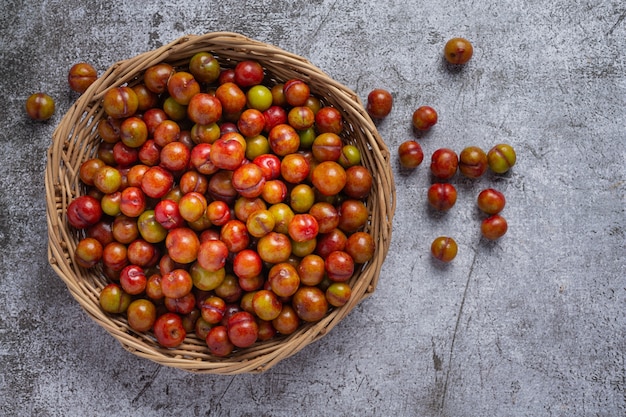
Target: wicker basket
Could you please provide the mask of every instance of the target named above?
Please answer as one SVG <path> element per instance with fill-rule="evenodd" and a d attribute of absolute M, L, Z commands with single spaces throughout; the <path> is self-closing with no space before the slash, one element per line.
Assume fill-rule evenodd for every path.
<path fill-rule="evenodd" d="M 331 78 L 305 59 L 270 45 L 235 34 L 219 32 L 196 36 L 186 36 L 160 48 L 114 64 L 73 104 L 56 129 L 49 149 L 45 178 L 49 240 L 48 255 L 50 265 L 67 286 L 71 294 L 94 320 L 121 343 L 124 348 L 136 355 L 164 365 L 198 373 L 224 374 L 257 373 L 265 371 L 283 359 L 289 357 L 324 335 L 335 326 L 362 300 L 375 290 L 381 268 L 389 247 L 396 199 L 389 152 L 356 94 Z M 104 114 L 101 100 L 108 88 L 125 84 L 132 86 L 140 81 L 144 70 L 158 62 L 167 62 L 175 66 L 184 66 L 194 54 L 201 51 L 210 51 L 217 57 L 223 67 L 232 67 L 236 62 L 246 59 L 257 59 L 277 81 L 283 82 L 291 78 L 299 78 L 309 83 L 314 94 L 343 112 L 345 124 L 344 140 L 357 146 L 361 150 L 363 164 L 373 172 L 374 184 L 367 202 L 372 217 L 365 228 L 377 238 L 377 248 L 373 259 L 356 272 L 351 280 L 353 291 L 350 301 L 343 307 L 334 309 L 319 322 L 303 325 L 293 334 L 258 343 L 249 348 L 236 350 L 229 358 L 218 358 L 211 355 L 204 341 L 190 334 L 178 348 L 168 349 L 159 346 L 151 334 L 139 334 L 131 330 L 123 316 L 109 315 L 100 309 L 98 300 L 100 291 L 107 283 L 107 279 L 96 270 L 86 270 L 73 263 L 74 250 L 83 233 L 68 226 L 66 211 L 68 204 L 86 190 L 79 180 L 78 169 L 81 163 L 94 155 L 99 141 L 96 130 L 97 124 Z"/>

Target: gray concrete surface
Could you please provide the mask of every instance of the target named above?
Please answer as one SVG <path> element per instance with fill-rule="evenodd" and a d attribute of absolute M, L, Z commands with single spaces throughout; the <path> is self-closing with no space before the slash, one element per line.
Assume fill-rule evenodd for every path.
<path fill-rule="evenodd" d="M 626 414 L 626 287 L 625 232 L 626 8 L 623 2 L 610 0 L 460 1 L 375 1 L 321 0 L 285 2 L 276 0 L 242 1 L 155 1 L 3 0 L 0 5 L 0 80 L 4 105 L 0 107 L 0 415 L 5 416 L 538 416 L 617 416 Z M 327 336 L 261 375 L 220 376 L 196 375 L 160 366 L 132 355 L 88 318 L 47 264 L 43 173 L 52 131 L 76 97 L 66 87 L 66 73 L 72 64 L 86 59 L 101 72 L 114 63 L 186 35 L 221 30 L 235 31 L 304 56 L 365 98 L 373 87 L 387 88 L 396 96 L 394 112 L 378 126 L 392 152 L 402 141 L 415 137 L 408 120 L 416 106 L 429 103 L 440 111 L 439 125 L 419 140 L 428 158 L 436 148 L 477 145 L 487 149 L 497 142 L 508 142 L 517 149 L 518 163 L 510 174 L 471 181 L 456 179 L 460 197 L 454 209 L 443 216 L 428 210 L 425 195 L 431 181 L 426 164 L 406 175 L 393 160 L 398 196 L 393 238 L 377 291 Z M 473 199 L 482 188 L 494 185 L 506 193 L 509 233 L 496 244 L 479 239 L 479 218 Z M 441 52 L 447 38 L 461 35 L 473 41 L 476 55 L 462 71 L 451 71 L 442 63 Z M 57 99 L 57 114 L 47 123 L 33 123 L 24 116 L 23 105 L 27 95 L 41 89 Z M 430 242 L 439 234 L 455 236 L 460 252 L 452 264 L 441 268 L 428 254 Z"/>

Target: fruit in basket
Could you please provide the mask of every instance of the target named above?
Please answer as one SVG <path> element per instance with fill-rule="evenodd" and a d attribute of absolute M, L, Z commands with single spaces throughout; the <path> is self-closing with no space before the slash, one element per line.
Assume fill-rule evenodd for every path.
<path fill-rule="evenodd" d="M 312 206 L 315 202 L 315 190 L 309 185 L 305 183 L 294 185 L 290 192 L 288 198 L 289 204 L 294 213 L 303 213 L 308 211 Z"/>
<path fill-rule="evenodd" d="M 155 93 L 160 94 L 166 92 L 169 79 L 174 74 L 175 70 L 170 64 L 164 63 L 159 63 L 147 68 L 144 72 L 144 83 L 149 90 Z"/>
<path fill-rule="evenodd" d="M 227 245 L 229 252 L 235 253 L 247 248 L 250 243 L 250 236 L 244 222 L 237 219 L 231 219 L 221 227 L 219 238 Z"/>
<path fill-rule="evenodd" d="M 270 321 L 278 317 L 282 309 L 282 303 L 273 291 L 263 289 L 254 293 L 252 300 L 252 308 L 257 317 L 265 321 Z"/>
<path fill-rule="evenodd" d="M 271 180 L 278 179 L 281 172 L 281 161 L 276 155 L 269 153 L 265 153 L 267 154 L 260 155 L 254 158 L 252 162 L 261 168 L 264 176 L 267 181 Z"/>
<path fill-rule="evenodd" d="M 147 203 L 145 195 L 139 187 L 129 186 L 131 187 L 124 188 L 121 192 L 121 197 L 119 207 L 121 213 L 129 217 L 139 217 L 145 211 Z"/>
<path fill-rule="evenodd" d="M 97 77 L 97 72 L 94 67 L 89 64 L 84 62 L 80 62 L 73 65 L 70 69 L 68 75 L 68 83 L 70 88 L 74 91 L 82 94 L 88 87 L 96 81 Z"/>
<path fill-rule="evenodd" d="M 315 115 L 312 109 L 306 106 L 298 106 L 294 107 L 288 112 L 287 117 L 288 124 L 292 126 L 295 129 L 299 131 L 305 130 L 311 128 L 315 122 Z"/>
<path fill-rule="evenodd" d="M 100 191 L 105 194 L 110 194 L 115 192 L 122 187 L 122 174 L 119 169 L 116 168 L 109 165 L 105 165 L 97 171 L 93 179 L 94 186 Z"/>
<path fill-rule="evenodd" d="M 180 315 L 183 321 L 183 326 L 186 332 L 192 332 L 197 316 L 196 303 L 196 298 L 194 292 L 190 292 L 181 297 L 175 298 L 165 297 L 163 304 L 167 311 L 176 313 Z M 190 321 L 194 321 L 193 325 Z M 194 318 L 190 315 L 196 316 Z"/>
<path fill-rule="evenodd" d="M 258 240 L 256 250 L 263 261 L 270 264 L 274 264 L 287 261 L 292 251 L 292 246 L 291 241 L 287 235 L 283 233 L 272 231 L 263 236 Z"/>
<path fill-rule="evenodd" d="M 313 95 L 309 95 L 309 96 L 304 105 L 312 110 L 314 114 L 317 114 L 318 112 L 322 107 L 322 101 L 317 97 Z"/>
<path fill-rule="evenodd" d="M 355 264 L 362 264 L 370 261 L 374 256 L 376 244 L 371 234 L 362 231 L 358 231 L 349 236 L 345 244 L 344 250 L 352 257 Z"/>
<path fill-rule="evenodd" d="M 298 317 L 302 320 L 308 322 L 314 322 L 318 321 L 326 315 L 329 307 L 328 301 L 325 296 L 324 292 L 320 288 L 311 286 L 301 286 L 294 294 L 292 298 L 292 306 Z"/>
<path fill-rule="evenodd" d="M 118 241 L 114 240 L 104 246 L 103 250 L 102 261 L 104 267 L 110 269 L 111 271 L 118 272 L 126 266 L 128 265 L 127 249 L 126 245 Z M 119 275 L 115 279 L 119 279 Z"/>
<path fill-rule="evenodd" d="M 116 241 L 125 245 L 127 245 L 139 237 L 139 227 L 136 219 L 121 213 L 114 217 L 112 228 L 112 233 L 115 240 Z"/>
<path fill-rule="evenodd" d="M 100 200 L 101 208 L 104 214 L 111 216 L 116 216 L 121 213 L 120 207 L 121 197 L 121 192 L 118 191 L 113 193 L 108 194 L 104 194 Z"/>
<path fill-rule="evenodd" d="M 327 233 L 338 227 L 339 221 L 339 213 L 336 207 L 331 203 L 323 201 L 316 202 L 309 208 L 308 213 L 315 217 L 319 228 L 319 233 Z"/>
<path fill-rule="evenodd" d="M 275 204 L 283 202 L 287 196 L 288 191 L 287 186 L 285 182 L 281 180 L 270 180 L 265 182 L 261 193 L 261 197 L 269 204 Z"/>
<path fill-rule="evenodd" d="M 368 169 L 361 165 L 352 165 L 346 171 L 346 183 L 342 191 L 350 198 L 359 199 L 363 199 L 367 197 L 372 189 L 373 181 L 373 177 Z"/>
<path fill-rule="evenodd" d="M 123 290 L 127 293 L 131 295 L 136 295 L 140 294 L 144 292 L 147 284 L 147 278 L 144 269 L 136 265 L 131 264 L 125 267 L 120 271 L 120 275 L 119 282 Z"/>
<path fill-rule="evenodd" d="M 219 61 L 211 54 L 205 51 L 196 53 L 192 56 L 189 62 L 189 70 L 194 76 L 198 82 L 210 84 L 216 81 L 219 76 L 221 68 Z"/>
<path fill-rule="evenodd" d="M 136 94 L 138 98 L 138 111 L 143 112 L 150 109 L 155 108 L 158 104 L 159 98 L 157 94 L 149 90 L 145 84 L 137 84 L 132 87 Z"/>
<path fill-rule="evenodd" d="M 221 285 L 226 275 L 226 272 L 224 268 L 219 269 L 215 271 L 210 271 L 203 268 L 196 261 L 189 267 L 189 271 L 192 277 L 195 289 L 202 291 L 212 291 Z"/>
<path fill-rule="evenodd" d="M 325 260 L 330 253 L 337 250 L 344 250 L 346 246 L 348 237 L 347 238 L 347 234 L 338 228 L 332 230 L 319 236 L 316 248 L 314 253 L 320 256 Z"/>
<path fill-rule="evenodd" d="M 102 309 L 107 313 L 118 314 L 126 311 L 132 300 L 132 296 L 124 291 L 118 283 L 108 283 L 102 290 L 99 296 L 99 303 Z"/>
<path fill-rule="evenodd" d="M 332 161 L 323 161 L 314 168 L 312 172 L 311 181 L 314 187 L 323 195 L 330 196 L 338 194 L 344 187 L 347 180 L 347 176 L 344 168 L 336 162 Z"/>
<path fill-rule="evenodd" d="M 319 133 L 333 133 L 338 135 L 342 132 L 343 128 L 343 118 L 340 111 L 333 107 L 329 106 L 325 106 L 320 108 L 315 115 L 315 121 L 317 129 Z"/>
<path fill-rule="evenodd" d="M 263 271 L 263 262 L 257 252 L 251 249 L 244 249 L 238 252 L 237 252 L 232 261 L 232 268 L 234 273 L 240 280 L 240 286 L 243 280 L 247 280 L 247 283 L 250 284 L 252 279 L 260 281 L 261 285 L 264 280 L 260 278 Z M 259 288 L 254 284 L 255 289 Z"/>
<path fill-rule="evenodd" d="M 226 311 L 226 304 L 224 300 L 219 297 L 213 295 L 209 295 L 206 299 L 202 300 L 200 304 L 201 316 L 207 323 L 211 324 L 215 324 L 220 323 L 224 316 Z"/>
<path fill-rule="evenodd" d="M 167 96 L 167 98 L 163 102 L 163 107 L 162 105 L 163 110 L 168 117 L 175 121 L 183 121 L 187 116 L 187 106 L 183 105 L 179 103 L 171 96 Z"/>
<path fill-rule="evenodd" d="M 213 174 L 209 180 L 208 191 L 209 196 L 215 200 L 220 200 L 231 204 L 235 199 L 237 195 L 237 191 L 232 186 L 232 171 L 222 169 Z"/>
<path fill-rule="evenodd" d="M 241 348 L 249 347 L 257 341 L 258 335 L 258 324 L 253 315 L 244 311 L 233 313 L 228 319 L 227 324 L 228 337 L 234 346 Z"/>
<path fill-rule="evenodd" d="M 261 84 L 265 76 L 263 68 L 260 63 L 254 60 L 245 60 L 237 63 L 234 69 L 234 75 L 235 83 L 242 87 L 250 87 L 256 85 Z"/>
<path fill-rule="evenodd" d="M 75 255 L 76 262 L 89 268 L 101 261 L 106 278 L 118 281 L 113 303 L 132 295 L 137 303 L 109 308 L 126 314 L 130 327 L 137 331 L 149 331 L 149 322 L 158 343 L 164 347 L 178 347 L 188 333 L 197 332 L 213 355 L 222 356 L 279 334 L 290 334 L 303 322 L 319 321 L 332 308 L 344 305 L 350 297 L 350 283 L 357 266 L 371 261 L 375 250 L 374 238 L 364 230 L 370 215 L 366 202 L 375 178 L 361 162 L 359 147 L 344 141 L 342 112 L 311 95 L 308 83 L 295 79 L 271 86 L 264 83 L 264 70 L 250 61 L 233 68 L 221 69 L 214 81 L 203 64 L 212 65 L 211 55 L 201 54 L 187 69 L 158 64 L 144 72 L 143 82 L 128 90 L 119 87 L 108 89 L 109 99 L 102 102 L 107 117 L 97 127 L 102 140 L 96 156 L 81 166 L 80 177 L 94 196 L 71 205 L 73 226 L 95 231 Z M 139 95 L 130 91 L 140 92 L 142 97 L 157 96 L 159 107 L 130 111 Z M 102 221 L 103 209 L 110 221 L 110 233 Z M 159 316 L 152 318 L 151 306 L 159 305 Z M 325 293 L 331 282 L 342 283 Z"/>
<path fill-rule="evenodd" d="M 114 239 L 112 235 L 112 221 L 108 218 L 104 218 L 92 226 L 86 229 L 86 233 L 87 237 L 91 237 L 97 240 L 104 246 L 113 241 Z"/>
<path fill-rule="evenodd" d="M 273 103 L 273 98 L 271 89 L 264 85 L 256 85 L 247 90 L 246 96 L 248 107 L 263 112 L 271 107 Z"/>
<path fill-rule="evenodd" d="M 268 142 L 273 153 L 280 157 L 283 157 L 289 154 L 297 152 L 300 146 L 300 137 L 294 128 L 287 124 L 282 123 L 275 126 L 269 131 L 268 138 Z"/>
<path fill-rule="evenodd" d="M 315 126 L 313 126 L 309 128 L 304 130 L 299 131 L 298 133 L 300 137 L 300 141 L 301 145 L 300 145 L 303 150 L 307 150 L 311 148 L 312 144 L 315 139 L 317 134 L 315 128 Z"/>
<path fill-rule="evenodd" d="M 257 319 L 259 328 L 258 333 L 258 341 L 261 342 L 270 340 L 276 336 L 277 332 L 273 325 L 271 321 L 261 320 L 263 319 Z"/>
<path fill-rule="evenodd" d="M 167 90 L 171 98 L 177 103 L 183 106 L 187 106 L 195 95 L 199 93 L 201 88 L 200 85 L 191 73 L 184 71 L 178 71 L 172 74 L 167 83 Z"/>
<path fill-rule="evenodd" d="M 180 214 L 178 203 L 176 201 L 168 199 L 161 199 L 156 205 L 154 210 L 155 214 L 155 218 L 159 223 L 163 227 L 168 230 L 183 226 L 185 221 Z"/>
<path fill-rule="evenodd" d="M 195 325 L 193 331 L 198 339 L 202 340 L 205 340 L 205 343 L 209 332 L 213 326 L 213 325 L 207 322 L 200 315 L 195 321 Z"/>
<path fill-rule="evenodd" d="M 447 41 L 444 47 L 444 56 L 447 61 L 451 64 L 458 65 L 466 64 L 471 58 L 473 54 L 473 47 L 470 41 L 464 38 L 459 37 L 455 37 Z"/>
<path fill-rule="evenodd" d="M 169 348 L 173 348 L 182 344 L 186 336 L 186 332 L 183 325 L 182 317 L 174 312 L 168 312 L 159 316 L 155 321 L 153 327 L 154 334 L 159 344 L 164 347 Z"/>
<path fill-rule="evenodd" d="M 362 200 L 354 199 L 346 199 L 338 206 L 339 220 L 338 228 L 348 234 L 354 233 L 362 228 L 367 222 L 369 215 L 369 211 Z"/>
<path fill-rule="evenodd" d="M 186 221 L 192 223 L 198 220 L 205 215 L 207 204 L 206 197 L 201 192 L 192 191 L 183 195 L 177 203 L 179 208 L 179 212 L 182 218 Z"/>
<path fill-rule="evenodd" d="M 175 299 L 183 297 L 190 293 L 193 288 L 193 281 L 191 275 L 186 269 L 181 268 L 177 268 L 164 274 L 163 273 L 161 283 L 161 289 L 165 297 Z"/>
<path fill-rule="evenodd" d="M 349 280 L 354 272 L 354 261 L 351 255 L 346 252 L 341 250 L 337 250 L 330 253 L 325 259 L 325 268 L 328 279 L 334 282 L 344 282 Z"/>
<path fill-rule="evenodd" d="M 319 226 L 315 217 L 307 213 L 298 213 L 292 218 L 288 225 L 288 233 L 291 239 L 296 242 L 304 242 L 316 238 L 319 230 Z"/>
<path fill-rule="evenodd" d="M 248 198 L 253 198 L 257 197 L 261 194 L 266 181 L 261 168 L 255 164 L 251 163 L 240 165 L 236 170 L 234 170 L 231 180 L 231 183 L 234 189 L 242 196 Z"/>
<path fill-rule="evenodd" d="M 297 330 L 300 325 L 301 321 L 294 309 L 290 304 L 283 304 L 281 311 L 278 316 L 271 321 L 272 325 L 279 334 L 288 335 L 293 333 Z"/>
<path fill-rule="evenodd" d="M 224 278 L 220 285 L 214 289 L 214 294 L 224 299 L 228 303 L 232 305 L 237 307 L 234 311 L 239 311 L 240 307 L 236 303 L 241 300 L 242 296 L 244 295 L 244 291 L 240 285 L 237 277 L 233 274 L 227 273 Z M 222 320 L 222 323 L 227 323 L 227 319 L 231 314 L 233 312 L 225 314 L 225 320 Z"/>
<path fill-rule="evenodd" d="M 304 81 L 297 79 L 290 79 L 285 82 L 283 86 L 283 92 L 284 98 L 287 104 L 294 107 L 297 106 L 303 106 L 307 101 L 310 95 L 310 87 Z"/>
<path fill-rule="evenodd" d="M 87 185 L 93 185 L 93 181 L 95 176 L 99 169 L 103 167 L 105 164 L 101 159 L 95 158 L 90 158 L 81 164 L 78 173 L 81 181 Z"/>
<path fill-rule="evenodd" d="M 274 293 L 280 297 L 291 297 L 298 289 L 300 285 L 300 277 L 295 266 L 287 262 L 278 262 L 272 266 L 267 275 L 267 283 L 269 287 Z"/>
<path fill-rule="evenodd" d="M 156 264 L 160 255 L 160 250 L 153 244 L 141 238 L 137 238 L 128 245 L 127 250 L 127 256 L 130 263 L 142 267 L 152 267 Z"/>
<path fill-rule="evenodd" d="M 34 93 L 28 97 L 25 103 L 25 109 L 27 114 L 31 119 L 41 121 L 50 119 L 54 113 L 55 109 L 55 100 L 50 96 L 41 92 L 39 93 Z"/>
<path fill-rule="evenodd" d="M 168 233 L 166 229 L 157 221 L 155 211 L 156 210 L 150 209 L 145 211 L 138 217 L 137 222 L 139 233 L 143 239 L 150 243 L 159 243 L 164 241 Z"/>
<path fill-rule="evenodd" d="M 122 119 L 133 116 L 136 112 L 139 104 L 139 100 L 134 90 L 130 87 L 126 86 L 112 88 L 105 93 L 102 104 L 104 110 L 107 115 L 115 119 Z"/>
<path fill-rule="evenodd" d="M 238 130 L 243 136 L 247 138 L 251 138 L 258 137 L 262 132 L 265 125 L 265 118 L 262 112 L 256 109 L 251 108 L 243 111 L 238 120 L 237 121 L 237 126 Z"/>
<path fill-rule="evenodd" d="M 79 241 L 74 252 L 74 257 L 76 261 L 81 267 L 90 268 L 98 263 L 102 258 L 103 250 L 103 246 L 101 242 L 95 238 L 91 237 L 86 237 Z"/>
<path fill-rule="evenodd" d="M 310 163 L 306 156 L 300 153 L 292 153 L 285 156 L 281 162 L 281 176 L 287 183 L 294 184 L 299 184 L 305 180 L 306 180 L 310 172 Z M 256 167 L 253 163 L 252 165 Z"/>
<path fill-rule="evenodd" d="M 137 157 L 140 162 L 145 165 L 149 167 L 157 165 L 159 163 L 160 155 L 160 147 L 156 144 L 154 139 L 148 139 L 137 152 Z"/>
<path fill-rule="evenodd" d="M 109 143 L 116 143 L 120 138 L 120 130 L 121 120 L 115 119 L 111 117 L 107 117 L 102 119 L 98 122 L 97 129 L 98 134 L 102 141 Z M 147 111 L 144 116 L 144 120 L 148 125 L 148 120 L 152 118 L 151 114 L 155 112 Z M 149 131 L 150 133 L 150 126 Z"/>
<path fill-rule="evenodd" d="M 160 198 L 164 196 L 172 189 L 174 182 L 174 177 L 171 172 L 159 166 L 151 166 L 144 174 L 141 181 L 141 189 L 148 197 L 155 198 Z"/>
<path fill-rule="evenodd" d="M 226 202 L 219 200 L 214 200 L 207 205 L 206 216 L 211 223 L 216 226 L 222 226 L 231 219 L 231 215 L 230 208 Z"/>
<path fill-rule="evenodd" d="M 276 105 L 272 105 L 267 109 L 263 112 L 265 119 L 265 124 L 263 132 L 268 133 L 276 126 L 278 125 L 287 123 L 287 114 L 286 110 L 282 107 Z"/>
<path fill-rule="evenodd" d="M 345 168 L 347 168 L 361 164 L 361 154 L 359 148 L 352 144 L 347 144 L 342 147 L 341 153 L 337 161 Z"/>
<path fill-rule="evenodd" d="M 231 119 L 239 114 L 244 108 L 247 102 L 247 97 L 241 88 L 233 82 L 227 82 L 220 85 L 215 92 L 215 97 L 218 98 L 222 105 L 223 113 L 228 119 Z"/>
<path fill-rule="evenodd" d="M 219 357 L 223 357 L 227 356 L 231 354 L 235 347 L 233 343 L 229 339 L 227 327 L 223 325 L 219 325 L 212 328 L 208 333 L 206 337 L 206 343 L 208 347 L 210 352 L 214 355 Z"/>
<path fill-rule="evenodd" d="M 166 249 L 170 257 L 176 262 L 183 264 L 187 264 L 196 260 L 200 246 L 200 242 L 196 233 L 191 229 L 187 227 L 180 227 L 169 231 L 165 240 Z"/>
<path fill-rule="evenodd" d="M 336 134 L 331 132 L 319 134 L 314 140 L 311 147 L 312 153 L 316 160 L 321 162 L 326 161 L 338 161 L 342 153 L 343 145 L 342 139 Z"/>
<path fill-rule="evenodd" d="M 129 304 L 127 311 L 128 325 L 134 330 L 140 332 L 146 332 L 151 330 L 156 320 L 157 312 L 155 304 L 149 300 L 145 299 L 136 299 Z"/>
<path fill-rule="evenodd" d="M 67 211 L 67 219 L 70 225 L 78 229 L 84 229 L 94 225 L 99 222 L 103 214 L 100 202 L 94 197 L 87 195 L 82 195 L 73 200 L 68 206 Z"/>
<path fill-rule="evenodd" d="M 120 169 L 124 169 L 136 163 L 139 159 L 139 154 L 138 149 L 130 146 L 121 140 L 113 145 L 112 153 L 113 161 Z"/>
<path fill-rule="evenodd" d="M 393 98 L 390 92 L 384 89 L 377 88 L 371 91 L 368 95 L 367 99 L 366 110 L 371 117 L 375 119 L 381 119 L 386 117 L 391 112 L 393 105 Z"/>
<path fill-rule="evenodd" d="M 325 295 L 330 305 L 336 307 L 340 307 L 346 304 L 349 300 L 351 298 L 352 290 L 350 286 L 344 282 L 334 282 L 329 285 L 325 292 Z"/>
<path fill-rule="evenodd" d="M 199 93 L 193 95 L 188 102 L 187 115 L 192 122 L 202 125 L 209 125 L 218 121 L 219 121 L 222 115 L 222 106 L 220 100 L 208 93 Z"/>

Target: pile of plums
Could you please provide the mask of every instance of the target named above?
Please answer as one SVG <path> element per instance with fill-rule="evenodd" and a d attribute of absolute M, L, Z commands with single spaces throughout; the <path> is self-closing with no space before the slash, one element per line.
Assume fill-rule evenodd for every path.
<path fill-rule="evenodd" d="M 265 340 L 295 332 L 303 323 L 320 321 L 331 309 L 345 305 L 352 295 L 351 277 L 375 255 L 375 238 L 366 230 L 371 211 L 366 202 L 373 183 L 372 173 L 361 162 L 360 150 L 351 140 L 341 111 L 317 96 L 302 79 L 276 81 L 257 60 L 242 60 L 226 68 L 210 51 L 196 53 L 185 66 L 176 67 L 164 62 L 147 68 L 134 84 L 111 87 L 100 102 L 105 112 L 97 127 L 99 143 L 94 154 L 80 165 L 79 175 L 86 191 L 67 206 L 67 221 L 82 234 L 73 254 L 76 264 L 105 275 L 108 284 L 101 291 L 99 302 L 105 312 L 126 317 L 129 327 L 136 332 L 150 332 L 162 347 L 179 347 L 190 333 L 205 341 L 211 354 L 222 357 Z"/>

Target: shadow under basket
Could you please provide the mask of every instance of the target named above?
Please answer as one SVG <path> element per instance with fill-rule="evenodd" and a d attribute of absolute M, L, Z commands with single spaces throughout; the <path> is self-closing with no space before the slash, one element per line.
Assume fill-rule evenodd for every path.
<path fill-rule="evenodd" d="M 267 370 L 282 360 L 295 354 L 328 333 L 361 301 L 375 291 L 381 269 L 390 245 L 393 217 L 396 201 L 395 185 L 391 170 L 389 152 L 358 96 L 352 91 L 332 79 L 305 59 L 275 47 L 234 33 L 217 32 L 198 36 L 186 36 L 152 51 L 115 63 L 82 94 L 64 116 L 54 132 L 51 146 L 48 150 L 45 177 L 48 231 L 49 235 L 48 258 L 51 267 L 65 283 L 71 294 L 93 320 L 119 341 L 125 349 L 136 355 L 164 365 L 196 373 L 223 374 L 259 373 Z M 141 82 L 144 70 L 155 64 L 165 61 L 177 68 L 184 68 L 195 53 L 205 51 L 214 54 L 223 68 L 230 67 L 245 59 L 257 60 L 264 67 L 268 78 L 275 82 L 284 82 L 293 78 L 301 79 L 309 84 L 312 94 L 341 111 L 344 122 L 343 141 L 357 146 L 361 153 L 362 164 L 370 170 L 375 181 L 366 202 L 370 215 L 364 230 L 374 236 L 376 247 L 374 256 L 367 264 L 359 265 L 349 282 L 352 288 L 352 295 L 348 303 L 339 308 L 332 308 L 326 316 L 318 322 L 303 324 L 292 334 L 257 343 L 250 347 L 236 350 L 228 357 L 217 357 L 210 354 L 205 341 L 190 333 L 178 348 L 164 348 L 159 345 L 151 332 L 137 333 L 130 328 L 124 315 L 114 315 L 104 312 L 99 306 L 99 293 L 109 281 L 99 268 L 85 269 L 78 266 L 73 260 L 76 245 L 86 234 L 69 226 L 66 213 L 68 205 L 73 199 L 87 192 L 79 177 L 79 166 L 86 160 L 95 156 L 100 139 L 97 133 L 97 124 L 105 116 L 101 100 L 108 89 L 124 85 L 132 86 Z"/>

